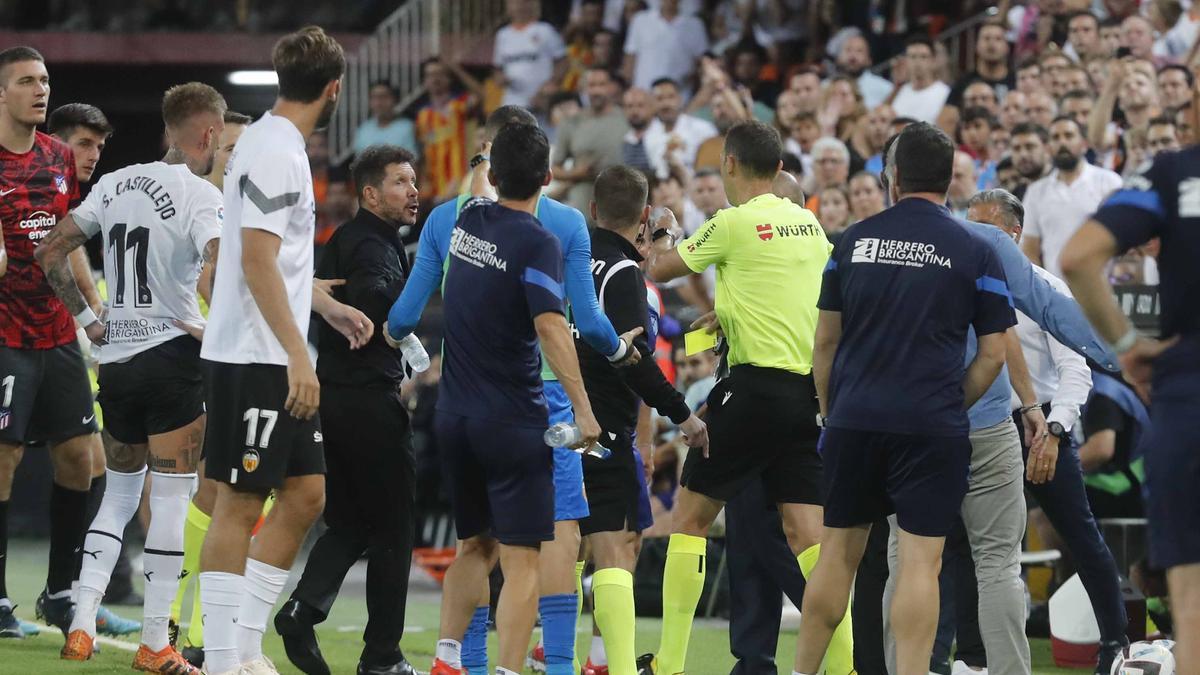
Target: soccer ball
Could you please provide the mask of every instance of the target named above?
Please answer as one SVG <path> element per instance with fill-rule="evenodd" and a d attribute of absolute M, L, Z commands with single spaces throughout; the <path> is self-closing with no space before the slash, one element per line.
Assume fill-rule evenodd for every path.
<path fill-rule="evenodd" d="M 1138 642 L 1128 646 L 1113 663 L 1110 675 L 1175 675 L 1175 661 L 1173 655 L 1174 642 L 1170 640 L 1157 640 L 1153 642 Z"/>

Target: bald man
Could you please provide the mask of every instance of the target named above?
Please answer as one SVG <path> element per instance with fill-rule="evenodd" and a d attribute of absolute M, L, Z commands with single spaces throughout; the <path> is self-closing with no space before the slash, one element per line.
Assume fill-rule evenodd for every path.
<path fill-rule="evenodd" d="M 772 187 L 772 191 L 776 196 L 787 199 L 796 204 L 804 205 L 805 201 L 805 195 L 798 181 L 792 174 L 785 171 L 780 171 L 774 179 Z"/>

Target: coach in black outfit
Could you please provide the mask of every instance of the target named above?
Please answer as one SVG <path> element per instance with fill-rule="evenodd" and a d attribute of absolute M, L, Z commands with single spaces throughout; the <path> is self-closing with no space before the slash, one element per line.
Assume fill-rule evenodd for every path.
<path fill-rule="evenodd" d="M 386 345 L 380 328 L 364 348 L 352 352 L 346 339 L 322 321 L 320 325 L 317 372 L 322 389 L 320 406 L 327 466 L 325 519 L 328 529 L 316 542 L 297 588 L 275 618 L 275 627 L 283 637 L 288 658 L 308 675 L 330 673 L 321 655 L 312 627 L 326 618 L 349 568 L 365 553 L 367 558 L 367 622 L 358 675 L 407 675 L 415 672 L 400 651 L 414 533 L 415 466 L 408 413 L 398 392 L 405 370 L 400 353 Z M 345 285 L 335 289 L 335 298 L 363 311 L 378 326 L 386 325 L 388 310 L 402 289 L 410 269 L 398 228 L 416 223 L 418 201 L 413 154 L 397 146 L 374 145 L 361 152 L 350 169 L 358 190 L 360 208 L 356 216 L 336 230 L 326 248 L 316 276 L 325 279 L 345 279 Z"/>

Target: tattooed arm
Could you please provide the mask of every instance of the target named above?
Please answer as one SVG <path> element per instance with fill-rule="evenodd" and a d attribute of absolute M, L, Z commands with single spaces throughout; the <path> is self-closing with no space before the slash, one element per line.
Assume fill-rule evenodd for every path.
<path fill-rule="evenodd" d="M 96 285 L 85 246 L 81 245 L 69 253 L 69 260 L 72 272 L 77 285 L 87 304 L 98 315 L 102 310 L 102 299 Z"/>
<path fill-rule="evenodd" d="M 84 327 L 90 340 L 98 344 L 103 341 L 105 327 L 95 316 L 81 292 L 71 268 L 69 257 L 72 252 L 86 242 L 87 236 L 83 233 L 70 214 L 60 221 L 35 250 L 35 255 L 45 274 L 49 284 L 65 305 L 70 313 L 78 317 L 85 310 L 92 314 Z"/>
<path fill-rule="evenodd" d="M 211 308 L 214 276 L 219 252 L 219 238 L 212 238 L 205 246 L 202 253 L 203 267 L 198 282 L 197 292 Z"/>

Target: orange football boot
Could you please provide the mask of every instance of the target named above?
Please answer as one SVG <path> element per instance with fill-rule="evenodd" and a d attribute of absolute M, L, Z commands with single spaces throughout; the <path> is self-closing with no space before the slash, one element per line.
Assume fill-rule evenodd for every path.
<path fill-rule="evenodd" d="M 84 661 L 90 659 L 94 652 L 94 638 L 85 631 L 80 628 L 69 633 L 60 654 L 61 659 L 75 661 Z"/>

